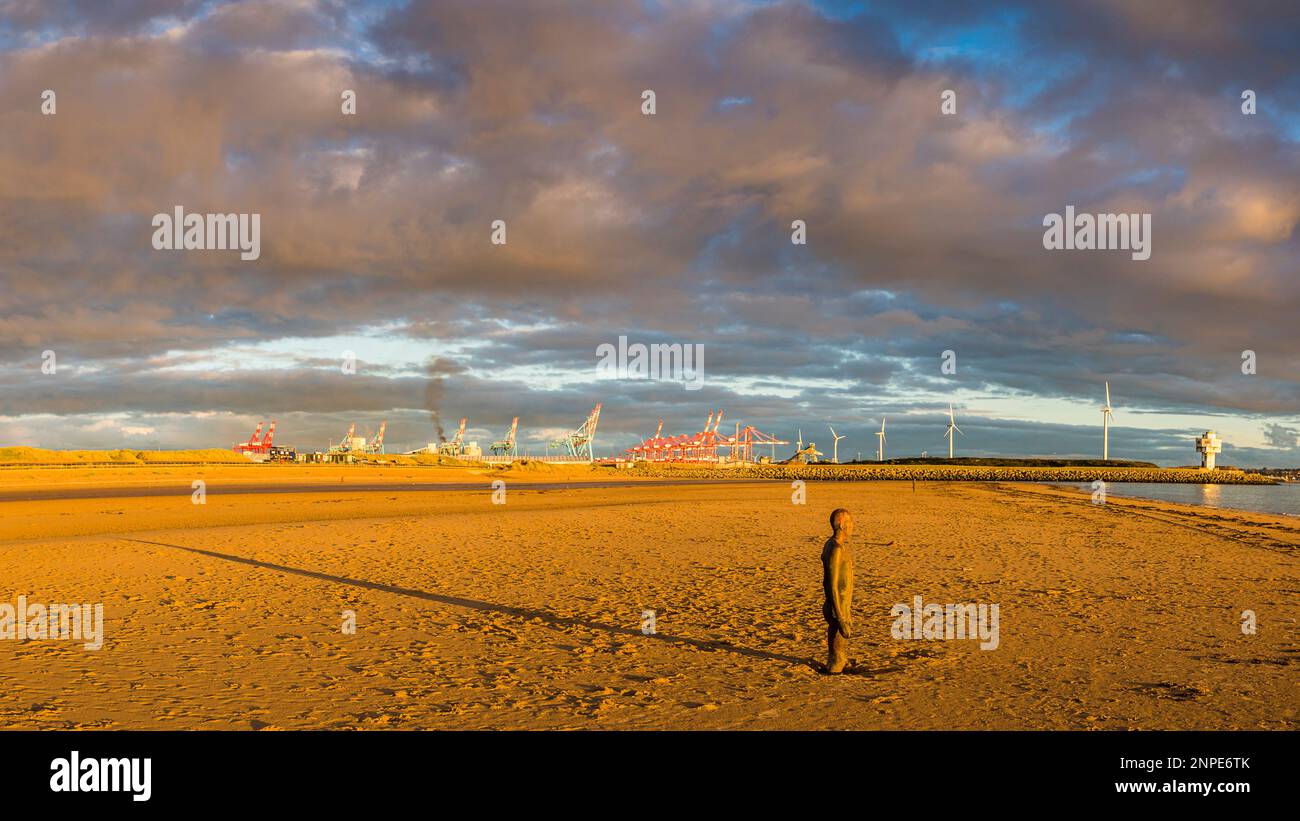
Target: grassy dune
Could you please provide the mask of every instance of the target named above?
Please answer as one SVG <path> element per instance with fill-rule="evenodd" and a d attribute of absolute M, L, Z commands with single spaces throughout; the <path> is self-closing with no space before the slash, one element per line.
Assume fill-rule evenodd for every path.
<path fill-rule="evenodd" d="M 1094 481 L 1211 484 L 1276 484 L 1266 477 L 1229 470 L 1204 471 L 1184 468 L 1067 467 L 1007 467 L 951 465 L 760 465 L 725 467 L 715 466 L 655 465 L 641 463 L 634 470 L 636 475 L 664 478 L 742 478 L 835 481 L 873 480 L 968 481 L 1041 481 L 1086 482 Z"/>
<path fill-rule="evenodd" d="M 957 457 L 950 459 L 940 457 L 886 459 L 883 463 L 869 460 L 847 463 L 865 466 L 893 465 L 938 466 L 952 465 L 960 466 L 999 467 L 1063 467 L 1068 468 L 1083 467 L 1138 468 L 1159 468 L 1155 463 L 1130 460 L 1099 460 L 1081 459 L 982 457 Z"/>
<path fill-rule="evenodd" d="M 431 454 L 354 454 L 354 464 L 376 466 L 462 468 L 486 471 L 509 471 L 513 473 L 591 473 L 597 469 L 592 465 L 584 463 L 549 463 L 534 459 L 519 458 L 509 463 L 488 463 L 471 459 L 461 459 Z"/>
<path fill-rule="evenodd" d="M 2 447 L 0 451 L 0 465 L 58 465 L 186 463 L 239 463 L 248 461 L 245 457 L 230 450 L 216 449 L 161 451 L 131 450 L 53 450 L 25 447 Z"/>

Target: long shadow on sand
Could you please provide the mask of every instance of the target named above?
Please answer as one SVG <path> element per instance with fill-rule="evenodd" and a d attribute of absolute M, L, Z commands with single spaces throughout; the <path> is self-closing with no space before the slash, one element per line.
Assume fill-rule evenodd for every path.
<path fill-rule="evenodd" d="M 329 582 L 400 595 L 486 612 L 498 613 L 526 620 L 538 619 L 554 626 L 577 627 L 619 635 L 648 638 L 673 643 L 691 645 L 705 650 L 724 651 L 755 658 L 774 660 L 803 665 L 815 664 L 808 659 L 737 646 L 724 642 L 693 639 L 659 633 L 643 634 L 639 629 L 625 628 L 577 618 L 560 616 L 543 610 L 503 605 L 460 597 L 431 593 L 419 590 L 339 576 L 301 568 L 297 568 L 199 548 L 134 538 L 116 537 L 124 541 L 172 548 L 210 557 L 289 574 L 297 575 Z"/>

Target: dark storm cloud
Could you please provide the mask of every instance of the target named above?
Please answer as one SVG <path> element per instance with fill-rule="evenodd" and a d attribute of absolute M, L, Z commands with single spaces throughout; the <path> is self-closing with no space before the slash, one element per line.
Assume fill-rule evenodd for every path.
<path fill-rule="evenodd" d="M 1300 429 L 1273 423 L 1268 423 L 1263 426 L 1263 430 L 1266 442 L 1271 447 L 1281 449 L 1293 449 L 1300 445 Z"/>

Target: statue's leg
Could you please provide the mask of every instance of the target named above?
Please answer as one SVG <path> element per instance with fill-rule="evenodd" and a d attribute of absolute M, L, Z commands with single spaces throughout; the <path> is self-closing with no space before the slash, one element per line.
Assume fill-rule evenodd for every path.
<path fill-rule="evenodd" d="M 828 623 L 828 673 L 841 673 L 847 664 L 847 641 L 839 631 L 838 624 L 832 621 Z"/>

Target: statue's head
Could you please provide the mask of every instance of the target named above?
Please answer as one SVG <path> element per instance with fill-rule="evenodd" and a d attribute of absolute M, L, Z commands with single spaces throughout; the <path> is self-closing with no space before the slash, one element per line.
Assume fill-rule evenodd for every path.
<path fill-rule="evenodd" d="M 845 538 L 849 537 L 852 533 L 853 529 L 853 519 L 849 511 L 843 508 L 839 508 L 832 512 L 830 519 L 830 523 L 835 534 L 840 535 Z"/>

